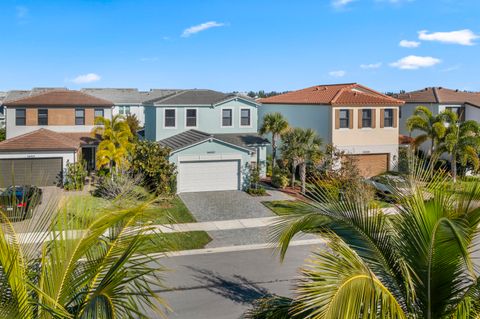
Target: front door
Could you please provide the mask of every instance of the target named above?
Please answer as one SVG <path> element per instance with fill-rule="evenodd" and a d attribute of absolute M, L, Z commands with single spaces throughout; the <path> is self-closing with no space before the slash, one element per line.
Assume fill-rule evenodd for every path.
<path fill-rule="evenodd" d="M 95 153 L 96 155 L 95 149 L 96 151 L 95 147 L 83 147 L 82 150 L 82 158 L 85 162 L 87 171 L 90 171 L 88 172 L 95 170 Z"/>

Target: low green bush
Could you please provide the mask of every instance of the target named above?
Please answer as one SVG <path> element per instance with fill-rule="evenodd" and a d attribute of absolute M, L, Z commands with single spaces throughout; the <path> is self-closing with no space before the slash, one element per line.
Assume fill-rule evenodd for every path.
<path fill-rule="evenodd" d="M 287 187 L 289 183 L 289 179 L 288 175 L 285 171 L 278 167 L 275 167 L 272 173 L 272 177 L 271 181 L 273 186 L 283 189 Z"/>
<path fill-rule="evenodd" d="M 267 195 L 265 188 L 261 187 L 257 188 L 249 188 L 245 191 L 249 194 L 253 196 L 263 196 Z"/>
<path fill-rule="evenodd" d="M 83 190 L 85 183 L 85 179 L 87 175 L 87 171 L 86 170 L 83 162 L 80 161 L 75 163 L 67 163 L 64 186 L 64 189 L 68 191 L 73 190 Z"/>

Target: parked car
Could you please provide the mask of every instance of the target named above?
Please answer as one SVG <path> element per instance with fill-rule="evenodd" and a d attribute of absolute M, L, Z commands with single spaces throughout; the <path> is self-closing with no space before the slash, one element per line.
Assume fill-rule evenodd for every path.
<path fill-rule="evenodd" d="M 0 196 L 0 208 L 7 216 L 12 221 L 18 221 L 30 218 L 34 210 L 42 201 L 43 193 L 41 189 L 36 186 L 28 185 L 21 186 L 9 186 Z"/>

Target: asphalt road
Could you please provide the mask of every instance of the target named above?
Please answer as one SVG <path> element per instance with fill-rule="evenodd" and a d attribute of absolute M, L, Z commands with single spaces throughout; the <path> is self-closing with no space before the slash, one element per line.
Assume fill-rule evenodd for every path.
<path fill-rule="evenodd" d="M 291 297 L 293 282 L 298 273 L 298 267 L 302 265 L 310 252 L 316 246 L 295 246 L 290 249 L 284 262 L 280 264 L 278 256 L 273 254 L 272 249 L 264 249 L 234 252 L 174 257 L 163 260 L 160 263 L 173 271 L 165 273 L 165 283 L 168 289 L 159 289 L 159 295 L 167 301 L 173 311 L 166 316 L 170 318 L 222 319 L 241 318 L 244 312 L 249 309 L 253 301 L 261 297 L 271 294 L 277 294 Z"/>

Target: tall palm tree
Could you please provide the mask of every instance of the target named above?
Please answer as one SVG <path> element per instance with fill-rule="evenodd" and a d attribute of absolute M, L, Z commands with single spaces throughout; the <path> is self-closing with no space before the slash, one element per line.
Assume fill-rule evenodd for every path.
<path fill-rule="evenodd" d="M 302 185 L 302 193 L 305 193 L 306 187 L 306 168 L 308 163 L 318 163 L 322 155 L 321 149 L 322 141 L 313 129 L 293 128 L 282 135 L 282 144 L 281 148 L 283 157 L 292 163 L 292 187 L 294 187 L 295 181 L 295 173 L 298 165 L 300 169 L 300 177 Z"/>
<path fill-rule="evenodd" d="M 443 153 L 445 152 L 451 156 L 451 174 L 455 183 L 457 176 L 457 159 L 464 167 L 469 163 L 471 163 L 476 171 L 480 166 L 480 162 L 478 154 L 480 147 L 480 126 L 477 121 L 469 120 L 470 121 L 459 122 L 457 114 L 450 111 L 445 111 L 444 114 L 448 124 L 446 133 L 438 147 L 438 153 Z"/>
<path fill-rule="evenodd" d="M 140 223 L 147 217 L 149 202 L 137 203 L 122 193 L 118 203 L 114 201 L 111 207 L 100 208 L 87 204 L 84 198 L 71 199 L 64 206 L 56 202 L 50 202 L 38 218 L 31 219 L 20 226 L 11 223 L 6 213 L 0 210 L 0 278 L 0 317 L 29 319 L 44 318 L 148 318 L 152 312 L 159 316 L 163 314 L 164 301 L 158 297 L 152 289 L 160 285 L 159 271 L 161 267 L 156 259 L 151 257 L 141 250 L 143 246 L 153 240 L 155 245 L 165 245 L 160 236 L 144 235 L 156 232 L 154 228 Z"/>
<path fill-rule="evenodd" d="M 480 314 L 480 281 L 474 269 L 473 256 L 479 237 L 480 209 L 476 203 L 480 198 L 480 187 L 479 183 L 457 184 L 455 189 L 447 188 L 449 177 L 433 169 L 433 164 L 425 171 L 420 170 L 421 165 L 412 163 L 414 173 L 399 187 L 392 185 L 397 201 L 396 214 L 388 216 L 370 201 L 344 201 L 322 189 L 318 188 L 312 190 L 315 194 L 303 209 L 293 212 L 276 226 L 283 259 L 291 238 L 300 231 L 316 232 L 325 239 L 327 248 L 323 247 L 316 251 L 302 271 L 296 290 L 296 297 L 289 303 L 269 300 L 269 305 L 290 305 L 288 313 L 293 318 L 372 318 L 406 318 L 421 319 L 478 318 Z M 268 315 L 273 310 L 259 307 L 250 312 L 250 318 L 282 318 Z"/>
<path fill-rule="evenodd" d="M 272 150 L 272 169 L 274 168 L 276 163 L 277 149 L 278 145 L 277 144 L 281 137 L 281 135 L 287 131 L 289 127 L 288 123 L 281 113 L 276 112 L 274 113 L 270 113 L 266 114 L 263 120 L 262 126 L 260 127 L 259 132 L 262 135 L 268 134 L 272 134 L 272 144 L 271 142 Z"/>
<path fill-rule="evenodd" d="M 97 161 L 97 168 L 108 167 L 111 174 L 114 168 L 116 173 L 128 167 L 128 154 L 132 151 L 134 143 L 132 143 L 133 135 L 128 124 L 121 115 L 114 115 L 111 120 L 103 117 L 98 117 L 95 122 L 97 126 L 91 131 L 93 136 L 101 135 L 101 141 L 98 146 L 96 155 Z"/>
<path fill-rule="evenodd" d="M 430 143 L 429 156 L 433 155 L 436 147 L 439 142 L 444 136 L 446 132 L 446 128 L 443 116 L 438 114 L 434 115 L 427 107 L 423 106 L 418 106 L 411 117 L 407 119 L 406 123 L 407 129 L 411 132 L 417 130 L 423 133 L 415 137 L 415 144 L 417 147 L 430 139 Z"/>

